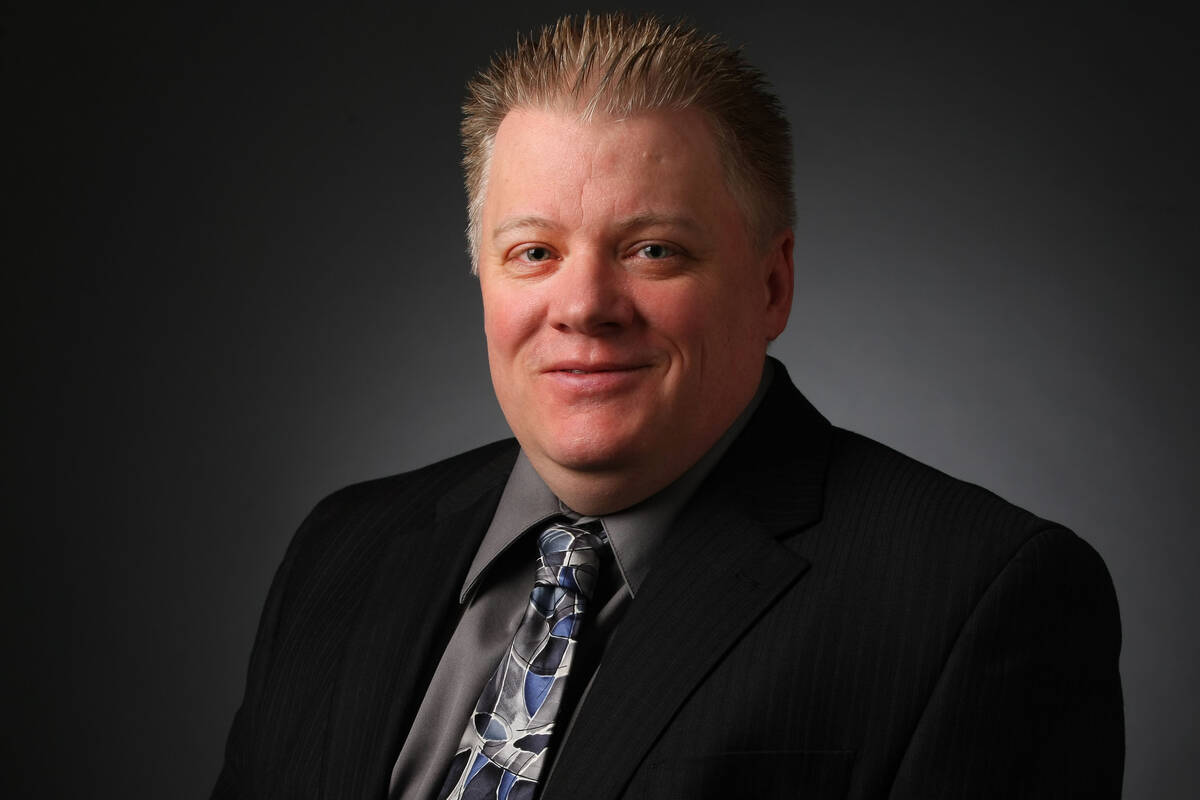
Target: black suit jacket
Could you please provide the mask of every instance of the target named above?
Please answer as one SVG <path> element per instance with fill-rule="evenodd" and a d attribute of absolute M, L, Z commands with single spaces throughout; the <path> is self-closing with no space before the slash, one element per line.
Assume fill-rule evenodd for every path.
<path fill-rule="evenodd" d="M 775 381 L 754 417 L 678 519 L 608 649 L 542 794 L 543 800 L 634 798 L 940 798 L 1113 797 L 1120 792 L 1123 757 L 1123 715 L 1118 671 L 1119 621 L 1112 583 L 1098 555 L 1074 534 L 865 438 L 833 427 L 798 393 L 779 364 Z M 392 765 L 457 617 L 456 595 L 518 452 L 510 439 L 407 474 L 348 487 L 321 502 L 301 526 L 273 583 L 252 654 L 246 694 L 230 735 L 215 798 L 385 798 Z"/>

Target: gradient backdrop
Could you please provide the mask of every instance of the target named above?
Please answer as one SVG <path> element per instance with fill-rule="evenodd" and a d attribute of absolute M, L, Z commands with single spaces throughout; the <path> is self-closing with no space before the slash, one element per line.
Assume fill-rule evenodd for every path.
<path fill-rule="evenodd" d="M 441 4 L 413 12 L 395 3 L 326 11 L 190 2 L 84 11 L 56 5 L 33 17 L 7 12 L 2 47 L 6 139 L 6 318 L 11 401 L 5 537 L 4 797 L 204 798 L 215 778 L 265 590 L 294 528 L 318 497 L 349 482 L 412 468 L 507 434 L 488 384 L 477 290 L 465 257 L 456 125 L 464 81 L 515 34 L 576 4 Z M 1107 558 L 1122 604 L 1128 727 L 1127 797 L 1192 798 L 1200 789 L 1195 498 L 1197 494 L 1197 212 L 1195 38 L 1179 16 L 1102 12 L 1096 3 L 1063 10 L 987 11 L 707 3 L 658 7 L 723 33 L 769 73 L 795 125 L 799 203 L 796 304 L 791 327 L 773 349 L 825 415 L 1079 531 Z"/>

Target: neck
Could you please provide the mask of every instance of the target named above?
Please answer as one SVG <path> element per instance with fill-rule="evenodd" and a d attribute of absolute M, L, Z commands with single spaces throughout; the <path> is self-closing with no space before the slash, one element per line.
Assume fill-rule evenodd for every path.
<path fill-rule="evenodd" d="M 580 472 L 566 469 L 554 463 L 540 464 L 531 456 L 531 463 L 553 493 L 571 510 L 587 516 L 602 516 L 626 509 L 656 494 L 678 478 L 677 474 L 654 474 L 647 470 L 632 471 L 626 470 Z"/>

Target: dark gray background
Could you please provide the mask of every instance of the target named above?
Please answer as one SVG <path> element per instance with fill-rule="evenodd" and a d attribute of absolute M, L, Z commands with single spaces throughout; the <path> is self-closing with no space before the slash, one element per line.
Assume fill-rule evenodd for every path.
<path fill-rule="evenodd" d="M 2 30 L 7 146 L 5 275 L 11 393 L 5 571 L 5 796 L 202 798 L 214 780 L 265 590 L 294 527 L 319 496 L 350 482 L 414 467 L 506 434 L 488 384 L 475 280 L 467 273 L 456 127 L 463 82 L 517 32 L 573 6 L 530 1 L 519 9 L 445 3 L 413 13 L 395 3 L 320 12 L 205 3 L 10 14 Z M 790 10 L 746 2 L 673 7 L 737 43 L 772 77 L 795 125 L 799 203 L 796 304 L 791 326 L 773 350 L 825 415 L 1076 529 L 1107 558 L 1122 604 L 1128 728 L 1127 796 L 1186 798 L 1198 792 L 1196 576 L 1197 350 L 1195 39 L 1177 15 L 1073 8 L 968 13 L 926 6 L 890 9 L 813 4 Z"/>

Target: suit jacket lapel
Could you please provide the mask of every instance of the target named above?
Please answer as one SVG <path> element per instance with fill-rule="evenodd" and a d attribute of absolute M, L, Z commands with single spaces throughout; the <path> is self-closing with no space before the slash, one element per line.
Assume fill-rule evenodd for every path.
<path fill-rule="evenodd" d="M 776 541 L 818 520 L 832 428 L 793 387 L 782 365 L 776 364 L 776 379 L 751 422 L 689 504 L 656 557 L 656 562 L 614 637 L 555 763 L 543 800 L 616 798 L 681 704 L 742 635 L 808 569 L 808 562 Z"/>
<path fill-rule="evenodd" d="M 386 796 L 392 766 L 441 653 L 458 618 L 458 591 L 477 547 L 493 515 L 516 452 L 515 447 L 441 499 L 433 524 L 397 532 L 382 559 L 346 650 L 332 707 L 322 797 L 378 800 Z M 424 612 L 398 614 L 397 609 Z"/>
<path fill-rule="evenodd" d="M 618 796 L 626 782 L 681 703 L 739 637 L 807 567 L 807 562 L 779 545 L 747 519 L 727 509 L 702 518 L 690 513 L 684 517 L 695 523 L 685 549 L 671 549 L 662 555 L 669 567 L 651 573 L 612 641 L 556 762 L 544 799 L 562 797 L 591 800 Z"/>

